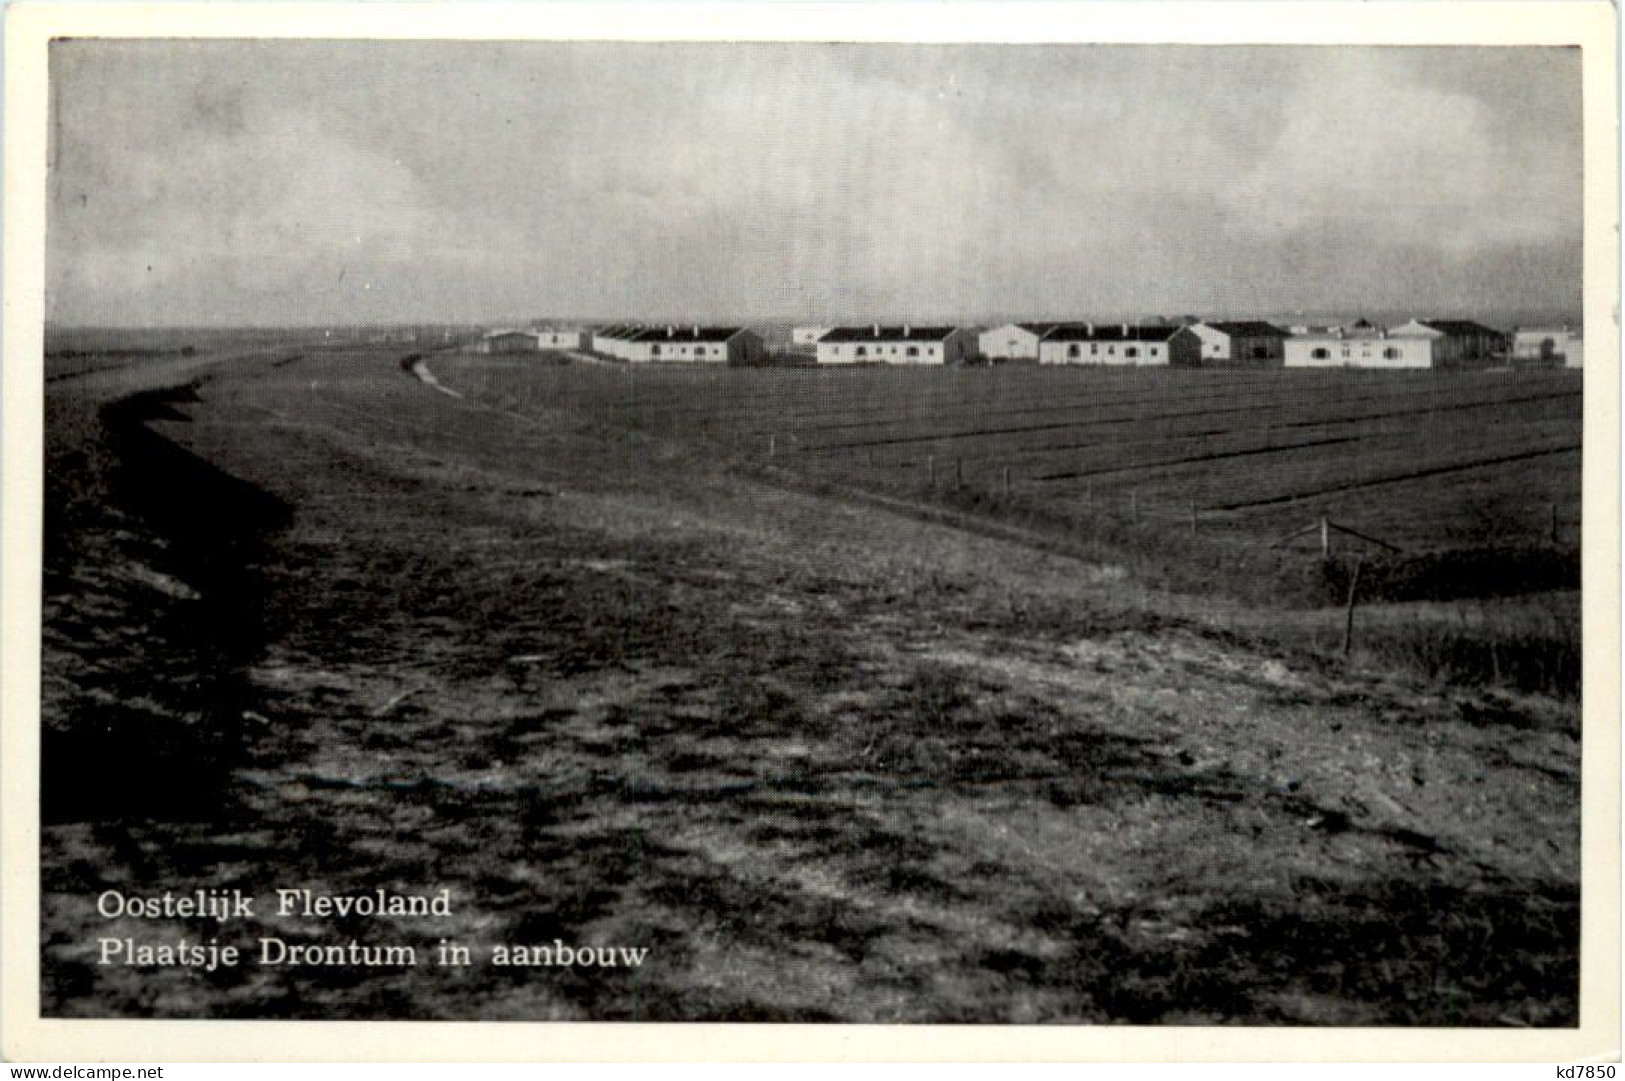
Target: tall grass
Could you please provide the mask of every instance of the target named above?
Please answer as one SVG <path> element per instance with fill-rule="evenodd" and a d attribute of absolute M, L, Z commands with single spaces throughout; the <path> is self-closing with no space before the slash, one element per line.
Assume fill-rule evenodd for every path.
<path fill-rule="evenodd" d="M 1527 602 L 1509 606 L 1458 602 L 1448 605 L 1430 605 L 1357 619 L 1355 649 L 1361 657 L 1390 666 L 1413 670 L 1447 683 L 1494 686 L 1576 700 L 1580 695 L 1583 657 L 1579 595 L 1530 597 Z"/>

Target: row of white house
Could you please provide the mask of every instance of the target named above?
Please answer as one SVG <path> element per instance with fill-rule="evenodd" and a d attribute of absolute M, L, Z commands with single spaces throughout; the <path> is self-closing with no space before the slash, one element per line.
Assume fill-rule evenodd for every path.
<path fill-rule="evenodd" d="M 1582 365 L 1580 335 L 1566 329 L 1524 328 L 1510 336 L 1469 320 L 1416 319 L 1384 329 L 1361 320 L 1347 326 L 1283 328 L 1261 321 L 1207 321 L 1184 326 L 1071 323 L 1011 323 L 980 334 L 979 351 L 989 359 L 1057 364 L 1149 365 L 1175 366 L 1432 368 L 1439 369 L 1480 368 L 1506 362 L 1575 367 Z"/>
<path fill-rule="evenodd" d="M 760 336 L 744 327 L 686 326 L 667 325 L 660 327 L 625 324 L 590 331 L 562 328 L 547 328 L 524 330 L 501 329 L 484 334 L 475 349 L 488 354 L 519 354 L 546 351 L 583 352 L 589 350 L 607 356 L 633 362 L 679 361 L 736 364 L 760 363 L 765 357 L 765 346 Z"/>
<path fill-rule="evenodd" d="M 1398 326 L 1381 328 L 1362 320 L 1345 326 L 1284 328 L 1262 321 L 1207 321 L 1184 325 L 1075 322 L 1014 322 L 980 332 L 952 325 L 902 325 L 806 326 L 792 329 L 792 349 L 811 354 L 819 365 L 863 364 L 956 365 L 978 359 L 1060 365 L 1295 368 L 1336 367 L 1460 369 L 1507 362 L 1547 366 L 1581 367 L 1581 335 L 1566 328 L 1520 328 L 1511 336 L 1469 320 L 1415 319 Z M 620 324 L 589 331 L 560 328 L 491 331 L 477 347 L 486 353 L 519 353 L 545 350 L 586 351 L 634 363 L 681 362 L 751 365 L 764 362 L 768 351 L 760 334 L 740 326 Z"/>
<path fill-rule="evenodd" d="M 500 329 L 488 332 L 481 337 L 477 347 L 479 352 L 490 354 L 513 354 L 538 352 L 543 350 L 578 351 L 585 347 L 587 336 L 583 330 L 544 328 L 528 330 Z"/>

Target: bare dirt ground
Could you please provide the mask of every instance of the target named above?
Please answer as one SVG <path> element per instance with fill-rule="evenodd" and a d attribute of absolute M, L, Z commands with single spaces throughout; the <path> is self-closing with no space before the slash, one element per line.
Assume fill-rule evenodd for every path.
<path fill-rule="evenodd" d="M 53 384 L 49 413 L 45 682 L 44 1002 L 48 1015 L 82 1016 L 1527 1025 L 1575 1024 L 1578 997 L 1579 723 L 1576 703 L 1445 686 L 1249 645 L 1106 567 L 864 503 L 737 476 L 690 447 L 548 410 L 517 413 L 437 393 L 378 352 L 235 363 L 212 370 L 195 389 L 100 407 L 135 388 Z M 261 896 L 286 885 L 335 892 L 452 890 L 450 919 L 316 920 L 268 915 L 227 927 L 98 918 L 97 893 L 236 887 Z M 98 935 L 172 939 L 184 932 L 234 941 L 412 943 L 425 959 L 415 968 L 146 969 L 95 964 Z M 641 968 L 500 967 L 487 962 L 491 945 L 551 943 L 649 947 Z M 467 968 L 426 963 L 442 937 L 475 949 Z"/>

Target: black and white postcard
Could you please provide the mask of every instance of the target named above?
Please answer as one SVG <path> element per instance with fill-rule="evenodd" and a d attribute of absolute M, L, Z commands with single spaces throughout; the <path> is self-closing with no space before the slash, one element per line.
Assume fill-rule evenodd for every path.
<path fill-rule="evenodd" d="M 5 994 L 8 1056 L 208 1058 L 764 1054 L 1086 1057 L 1570 1059 L 1618 1053 L 1618 163 L 1614 8 L 1605 4 L 1208 5 L 327 6 L 21 6 L 8 11 L 5 404 Z"/>

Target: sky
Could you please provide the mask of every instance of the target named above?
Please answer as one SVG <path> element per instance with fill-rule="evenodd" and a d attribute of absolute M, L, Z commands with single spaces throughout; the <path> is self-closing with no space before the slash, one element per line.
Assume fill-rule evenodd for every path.
<path fill-rule="evenodd" d="M 52 43 L 46 318 L 61 325 L 303 325 L 590 318 L 837 321 L 1163 313 L 1237 317 L 1307 311 L 1478 315 L 1498 310 L 1579 309 L 1582 235 L 1580 59 L 1576 49 L 1341 47 L 202 41 L 71 40 Z"/>

